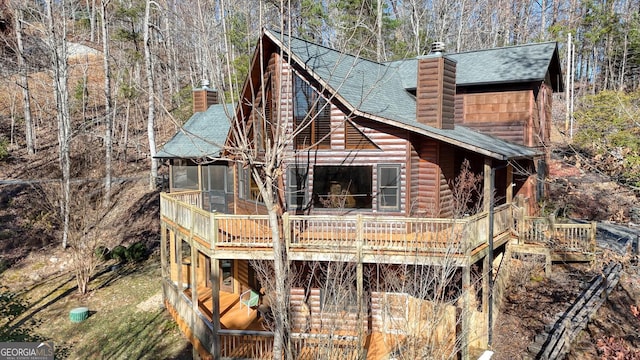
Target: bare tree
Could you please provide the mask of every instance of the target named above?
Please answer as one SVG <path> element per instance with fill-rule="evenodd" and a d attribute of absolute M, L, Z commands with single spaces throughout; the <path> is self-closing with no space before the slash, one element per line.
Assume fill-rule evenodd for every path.
<path fill-rule="evenodd" d="M 146 75 L 148 101 L 147 124 L 147 133 L 149 144 L 149 153 L 151 165 L 150 170 L 150 181 L 149 185 L 152 190 L 156 188 L 156 180 L 158 173 L 158 161 L 155 157 L 156 153 L 155 124 L 155 92 L 153 66 L 151 54 L 151 45 L 150 32 L 151 28 L 150 17 L 151 8 L 152 4 L 157 5 L 155 1 L 149 0 L 145 0 L 145 7 L 144 26 L 143 28 L 144 56 Z"/>
<path fill-rule="evenodd" d="M 113 150 L 113 122 L 112 107 L 111 84 L 111 77 L 109 56 L 110 56 L 108 23 L 107 14 L 107 10 L 110 0 L 101 0 L 101 23 L 103 43 L 103 64 L 104 78 L 105 114 L 105 185 L 105 205 L 108 206 L 111 197 L 112 167 L 111 163 Z"/>
<path fill-rule="evenodd" d="M 57 2 L 46 0 L 46 12 L 49 46 L 51 53 L 53 75 L 53 84 L 55 95 L 55 101 L 57 110 L 59 155 L 59 161 L 62 174 L 61 187 L 61 211 L 63 222 L 62 247 L 67 248 L 69 230 L 70 202 L 70 167 L 71 123 L 69 106 L 68 73 L 68 58 L 66 37 L 67 33 L 65 0 Z"/>
<path fill-rule="evenodd" d="M 20 74 L 20 85 L 22 93 L 23 103 L 23 114 L 25 122 L 25 135 L 28 154 L 35 154 L 35 135 L 33 126 L 28 76 L 28 71 L 24 56 L 25 51 L 23 41 L 23 9 L 19 4 L 15 4 L 14 9 L 15 19 L 15 23 L 14 27 L 16 39 L 16 45 L 17 49 L 16 53 L 18 65 L 18 69 Z"/>

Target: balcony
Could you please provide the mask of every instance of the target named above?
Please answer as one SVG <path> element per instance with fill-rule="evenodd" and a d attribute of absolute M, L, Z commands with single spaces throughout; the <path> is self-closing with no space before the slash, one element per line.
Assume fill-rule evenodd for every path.
<path fill-rule="evenodd" d="M 443 257 L 458 259 L 462 265 L 471 258 L 480 257 L 488 251 L 489 221 L 488 212 L 460 219 L 425 218 L 372 216 L 364 214 L 345 216 L 309 215 L 291 215 L 284 212 L 281 223 L 281 238 L 287 248 L 290 260 L 304 260 L 339 261 L 358 259 L 364 262 L 406 262 L 409 256 L 411 262 L 429 263 Z M 232 215 L 209 212 L 201 208 L 199 191 L 161 194 L 161 220 L 188 237 L 200 250 L 215 258 L 258 259 L 273 259 L 273 237 L 267 215 Z M 508 203 L 495 209 L 493 224 L 494 248 L 503 244 L 515 233 L 513 209 Z"/>

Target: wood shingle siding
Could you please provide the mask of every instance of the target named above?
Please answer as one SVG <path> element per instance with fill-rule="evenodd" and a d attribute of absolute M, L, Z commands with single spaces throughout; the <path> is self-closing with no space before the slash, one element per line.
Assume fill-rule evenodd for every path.
<path fill-rule="evenodd" d="M 513 91 L 467 94 L 464 94 L 463 109 L 464 118 L 463 125 L 481 132 L 489 134 L 508 141 L 527 146 L 530 141 L 530 128 L 532 120 L 530 110 L 532 106 L 531 90 L 523 90 L 521 91 Z"/>
<path fill-rule="evenodd" d="M 456 67 L 455 62 L 444 57 L 430 55 L 418 60 L 416 99 L 416 120 L 421 123 L 441 129 L 453 129 L 454 125 L 454 116 L 456 89 L 455 80 L 455 71 Z"/>

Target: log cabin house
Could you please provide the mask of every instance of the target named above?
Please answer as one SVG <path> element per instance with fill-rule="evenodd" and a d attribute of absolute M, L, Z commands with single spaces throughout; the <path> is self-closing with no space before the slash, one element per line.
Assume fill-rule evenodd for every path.
<path fill-rule="evenodd" d="M 537 202 L 544 194 L 545 145 L 550 137 L 552 93 L 563 90 L 557 43 L 544 43 L 451 54 L 435 53 L 411 59 L 379 63 L 265 29 L 256 47 L 251 69 L 237 105 L 217 104 L 217 92 L 206 87 L 193 90 L 194 115 L 156 155 L 170 164 L 170 192 L 161 194 L 161 230 L 162 286 L 166 306 L 201 356 L 219 359 L 270 358 L 274 334 L 268 328 L 273 287 L 269 280 L 269 262 L 274 259 L 272 234 L 260 192 L 246 165 L 232 154 L 234 126 L 243 128 L 257 157 L 268 145 L 285 138 L 277 188 L 280 226 L 292 274 L 289 301 L 292 346 L 300 358 L 352 358 L 383 359 L 397 354 L 417 358 L 420 352 L 468 357 L 473 350 L 490 347 L 500 265 L 507 246 L 525 233 L 526 216 L 534 214 Z M 465 198 L 462 208 L 456 186 L 465 162 L 479 178 L 479 194 Z M 581 244 L 593 240 L 591 227 L 571 238 Z"/>

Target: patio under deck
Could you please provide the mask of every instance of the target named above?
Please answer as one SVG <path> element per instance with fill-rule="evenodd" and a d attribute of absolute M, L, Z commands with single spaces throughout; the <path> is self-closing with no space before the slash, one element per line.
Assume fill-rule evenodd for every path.
<path fill-rule="evenodd" d="M 257 309 L 251 308 L 247 309 L 244 305 L 241 306 L 238 294 L 220 291 L 220 324 L 221 329 L 238 330 L 246 330 L 265 331 L 266 329 L 263 323 L 263 319 L 259 317 Z M 213 306 L 212 293 L 212 289 L 200 286 L 197 288 L 198 300 L 198 309 L 211 323 L 212 319 L 212 310 Z M 183 293 L 189 298 L 191 298 L 191 289 L 186 289 Z"/>
<path fill-rule="evenodd" d="M 257 309 L 252 308 L 248 311 L 246 306 L 240 304 L 238 294 L 220 291 L 220 322 L 222 330 L 241 330 L 253 333 L 254 342 L 247 339 L 237 342 L 230 342 L 226 344 L 226 356 L 232 358 L 250 358 L 255 351 L 255 344 L 271 337 L 265 336 L 265 332 L 270 332 L 263 318 L 259 317 Z M 323 334 L 315 333 L 302 335 L 304 339 L 297 348 L 298 352 L 297 359 L 317 359 L 319 354 L 333 356 L 330 358 L 357 359 L 358 351 L 351 348 L 356 344 L 350 339 L 355 337 L 346 335 L 341 339 L 331 341 L 331 349 L 329 350 L 319 347 L 321 341 L 313 341 L 314 336 L 324 339 Z M 364 347 L 367 351 L 367 360 L 375 360 L 384 359 L 393 348 L 385 340 L 384 334 L 375 332 L 366 336 Z M 212 319 L 212 290 L 200 285 L 197 289 L 198 297 L 198 309 L 210 322 Z M 191 299 L 191 289 L 186 289 L 183 293 Z M 268 353 L 262 353 L 266 358 L 270 358 Z"/>

